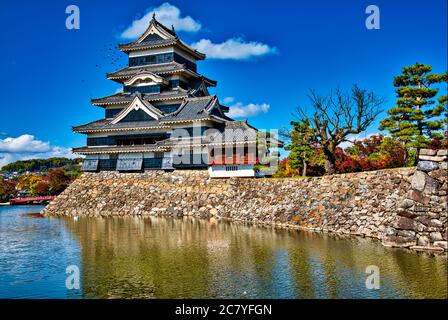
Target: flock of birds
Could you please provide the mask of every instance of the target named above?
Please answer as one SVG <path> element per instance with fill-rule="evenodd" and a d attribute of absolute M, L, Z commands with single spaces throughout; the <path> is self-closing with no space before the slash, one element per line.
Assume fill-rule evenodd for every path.
<path fill-rule="evenodd" d="M 98 68 L 102 68 L 103 66 L 108 67 L 112 66 L 116 68 L 117 70 L 122 68 L 125 66 L 123 62 L 124 58 L 123 53 L 120 52 L 115 45 L 109 43 L 107 46 L 106 43 L 103 47 L 103 51 L 104 59 L 102 59 L 106 64 L 102 66 L 98 64 L 96 64 L 97 69 Z M 107 72 L 115 71 L 115 69 L 114 70 L 110 70 Z M 108 65 L 107 62 L 111 62 Z"/>
<path fill-rule="evenodd" d="M 101 56 L 100 60 L 103 63 L 96 63 L 94 68 L 100 69 L 103 74 L 113 72 L 124 68 L 127 66 L 127 62 L 126 55 L 119 51 L 116 44 L 108 43 L 110 44 L 104 44 L 101 50 Z M 90 92 L 91 97 L 98 94 L 98 92 Z M 82 79 L 80 83 L 85 84 L 85 79 Z"/>

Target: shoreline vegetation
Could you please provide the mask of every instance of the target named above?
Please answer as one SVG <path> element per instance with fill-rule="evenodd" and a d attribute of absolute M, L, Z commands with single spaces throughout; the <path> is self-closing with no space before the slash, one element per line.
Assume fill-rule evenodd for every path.
<path fill-rule="evenodd" d="M 47 159 L 34 159 L 22 161 L 16 161 L 5 166 L 0 169 L 0 203 L 6 203 L 10 200 L 17 197 L 56 196 L 66 189 L 68 185 L 74 181 L 81 173 L 80 163 L 82 159 L 54 158 Z"/>
<path fill-rule="evenodd" d="M 424 149 L 448 149 L 448 94 L 445 89 L 448 81 L 448 73 L 433 73 L 432 66 L 418 63 L 403 67 L 402 72 L 393 79 L 393 84 L 397 97 L 395 104 L 387 108 L 387 116 L 380 119 L 379 131 L 386 131 L 389 135 L 372 134 L 360 141 L 355 138 L 366 132 L 382 112 L 386 103 L 385 99 L 375 93 L 354 85 L 348 93 L 338 88 L 325 95 L 312 90 L 308 93 L 309 103 L 306 108 L 299 106 L 293 115 L 294 120 L 290 122 L 291 128 L 282 130 L 281 135 L 288 143 L 285 148 L 291 153 L 281 163 L 278 175 L 292 176 L 297 175 L 327 175 L 336 173 L 357 172 L 399 167 L 409 167 L 417 165 L 419 150 Z M 345 148 L 341 147 L 344 143 L 352 145 Z"/>

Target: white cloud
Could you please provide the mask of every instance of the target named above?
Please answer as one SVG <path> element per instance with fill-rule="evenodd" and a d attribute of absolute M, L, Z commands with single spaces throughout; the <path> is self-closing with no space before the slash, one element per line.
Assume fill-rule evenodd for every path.
<path fill-rule="evenodd" d="M 230 107 L 229 106 L 230 110 L 226 115 L 232 118 L 241 118 L 252 117 L 257 115 L 261 113 L 266 113 L 270 110 L 270 105 L 268 104 L 255 104 L 251 103 L 246 105 L 243 105 L 243 104 L 239 102 Z"/>
<path fill-rule="evenodd" d="M 142 35 L 147 28 L 152 17 L 155 12 L 156 18 L 159 22 L 168 27 L 173 25 L 177 31 L 198 32 L 201 28 L 201 24 L 190 16 L 182 17 L 179 8 L 168 3 L 164 3 L 158 7 L 149 9 L 149 11 L 141 18 L 133 21 L 132 23 L 121 35 L 122 38 L 130 39 L 134 39 Z"/>
<path fill-rule="evenodd" d="M 5 165 L 18 160 L 26 160 L 38 158 L 43 159 L 53 157 L 61 157 L 74 158 L 75 156 L 71 151 L 71 149 L 58 146 L 51 146 L 49 142 L 46 142 L 36 139 L 33 135 L 25 134 L 15 138 L 9 137 L 4 139 L 0 139 L 0 168 Z"/>
<path fill-rule="evenodd" d="M 235 99 L 234 97 L 227 97 L 223 99 L 223 102 L 227 104 L 229 103 L 233 103 Z"/>
<path fill-rule="evenodd" d="M 222 43 L 216 44 L 207 39 L 203 39 L 193 44 L 191 46 L 201 52 L 206 54 L 208 58 L 215 59 L 222 59 L 245 60 L 255 57 L 275 53 L 277 52 L 276 48 L 271 47 L 268 45 L 258 42 L 246 42 L 241 38 L 231 38 Z"/>
<path fill-rule="evenodd" d="M 28 134 L 24 134 L 16 138 L 9 137 L 4 139 L 0 139 L 0 152 L 22 152 L 33 153 L 46 152 L 50 150 L 50 146 L 48 142 L 44 142 L 39 140 L 36 140 L 34 136 Z"/>

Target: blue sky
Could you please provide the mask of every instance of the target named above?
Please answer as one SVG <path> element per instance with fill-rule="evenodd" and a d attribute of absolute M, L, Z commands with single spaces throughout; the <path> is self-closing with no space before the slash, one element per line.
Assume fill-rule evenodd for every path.
<path fill-rule="evenodd" d="M 2 75 L 1 80 L 0 165 L 17 159 L 69 154 L 69 148 L 85 145 L 85 135 L 71 133 L 71 126 L 86 123 L 103 117 L 103 109 L 90 105 L 90 99 L 115 93 L 119 85 L 105 78 L 105 73 L 117 70 L 127 63 L 126 55 L 112 48 L 119 43 L 130 42 L 123 35 L 129 36 L 133 22 L 142 18 L 149 11 L 158 8 L 180 11 L 172 17 L 179 35 L 188 43 L 205 48 L 211 58 L 199 63 L 199 72 L 219 82 L 213 92 L 227 102 L 237 114 L 250 115 L 249 122 L 258 128 L 269 129 L 287 126 L 296 107 L 308 105 L 306 94 L 312 87 L 323 94 L 336 87 L 347 89 L 356 83 L 385 97 L 388 101 L 386 108 L 393 107 L 395 94 L 392 84 L 393 77 L 400 73 L 401 67 L 419 62 L 432 64 L 435 72 L 447 71 L 447 0 L 373 0 L 257 1 L 228 0 L 224 1 L 197 0 L 179 1 L 102 0 L 94 1 L 18 1 L 7 0 L 2 2 L 0 14 L 0 30 Z M 65 27 L 66 7 L 75 3 L 80 9 L 80 30 L 69 30 Z M 367 30 L 365 26 L 366 6 L 376 4 L 380 10 L 380 30 Z M 367 133 L 378 132 L 376 122 Z"/>

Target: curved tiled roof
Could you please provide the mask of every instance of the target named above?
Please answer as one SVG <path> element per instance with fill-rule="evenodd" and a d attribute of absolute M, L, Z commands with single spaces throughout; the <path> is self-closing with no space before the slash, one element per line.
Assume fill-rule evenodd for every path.
<path fill-rule="evenodd" d="M 195 120 L 207 118 L 209 117 L 209 114 L 205 112 L 205 109 L 214 101 L 215 97 L 213 96 L 204 96 L 206 97 L 189 98 L 184 100 L 182 104 L 176 112 L 174 112 L 161 119 L 162 122 L 166 122 L 188 120 Z"/>
<path fill-rule="evenodd" d="M 73 132 L 84 133 L 90 132 L 113 131 L 120 131 L 137 130 L 146 129 L 169 128 L 169 127 L 161 125 L 158 121 L 154 120 L 155 121 L 149 121 L 127 122 L 119 122 L 115 124 L 112 123 L 113 119 L 103 119 L 101 120 L 95 121 L 84 125 L 73 127 Z"/>
<path fill-rule="evenodd" d="M 167 150 L 167 147 L 161 146 L 157 144 L 153 144 L 151 145 L 129 146 L 114 146 L 94 147 L 90 147 L 86 146 L 72 149 L 73 153 L 78 154 L 85 154 L 83 155 L 92 154 L 102 154 L 125 153 L 134 153 L 155 152 Z"/>
<path fill-rule="evenodd" d="M 186 66 L 177 62 L 168 62 L 168 63 L 148 65 L 141 66 L 127 67 L 117 71 L 113 72 L 107 74 L 107 77 L 112 80 L 119 79 L 129 78 L 138 74 L 146 72 L 150 72 L 158 75 L 166 73 L 170 73 L 178 71 L 185 70 Z"/>
<path fill-rule="evenodd" d="M 205 59 L 206 55 L 198 51 L 187 44 L 181 40 L 177 36 L 173 39 L 160 39 L 148 41 L 144 41 L 139 43 L 135 42 L 126 44 L 122 44 L 118 47 L 121 51 L 126 52 L 142 50 L 165 47 L 173 46 L 177 46 L 193 55 L 196 59 L 201 60 Z"/>
<path fill-rule="evenodd" d="M 121 44 L 119 45 L 119 49 L 123 51 L 130 51 L 135 50 L 141 48 L 145 48 L 143 49 L 154 47 L 161 47 L 165 46 L 174 45 L 177 43 L 176 39 L 172 38 L 174 39 L 159 39 L 155 40 L 145 41 L 139 43 L 131 42 L 133 43 Z"/>
<path fill-rule="evenodd" d="M 230 121 L 234 121 L 218 111 L 219 105 L 216 96 L 206 96 L 202 97 L 195 97 L 185 98 L 179 108 L 174 112 L 163 115 L 159 120 L 135 122 L 119 122 L 115 124 L 112 123 L 113 119 L 104 119 L 92 122 L 81 126 L 73 127 L 73 131 L 85 133 L 92 132 L 122 130 L 141 130 L 139 129 L 166 127 L 167 124 L 178 122 L 183 122 L 203 120 L 209 120 L 221 122 Z M 125 97 L 131 101 L 135 98 L 135 94 L 131 95 Z M 142 96 L 143 100 L 148 101 L 147 95 Z M 114 97 L 117 99 L 118 94 Z"/>
<path fill-rule="evenodd" d="M 141 50 L 145 49 L 162 47 L 167 46 L 177 46 L 186 51 L 187 51 L 198 59 L 205 59 L 205 54 L 201 53 L 184 42 L 177 36 L 173 27 L 171 30 L 156 20 L 155 15 L 154 15 L 144 33 L 136 40 L 130 43 L 119 45 L 119 49 L 126 52 Z M 154 37 L 150 37 L 151 34 L 157 34 L 155 33 L 150 33 L 150 31 L 153 27 L 161 33 L 165 35 L 164 37 L 160 37 L 160 35 Z"/>
<path fill-rule="evenodd" d="M 186 67 L 185 64 L 181 64 L 177 62 L 170 62 L 168 63 L 139 66 L 131 67 L 127 67 L 111 73 L 107 73 L 107 78 L 118 82 L 122 82 L 135 76 L 140 74 L 147 73 L 151 73 L 162 76 L 168 74 L 180 72 L 184 73 L 195 78 L 201 79 L 206 82 L 208 86 L 217 86 L 217 81 L 213 80 L 201 75 L 194 71 Z"/>
<path fill-rule="evenodd" d="M 146 94 L 142 94 L 143 100 L 150 102 L 154 101 L 171 100 L 175 100 L 180 99 L 187 98 L 189 95 L 188 91 L 180 88 L 177 90 L 170 90 L 159 93 Z M 101 106 L 117 104 L 126 104 L 132 102 L 136 94 L 126 93 L 118 93 L 113 95 L 91 100 L 93 105 Z"/>

